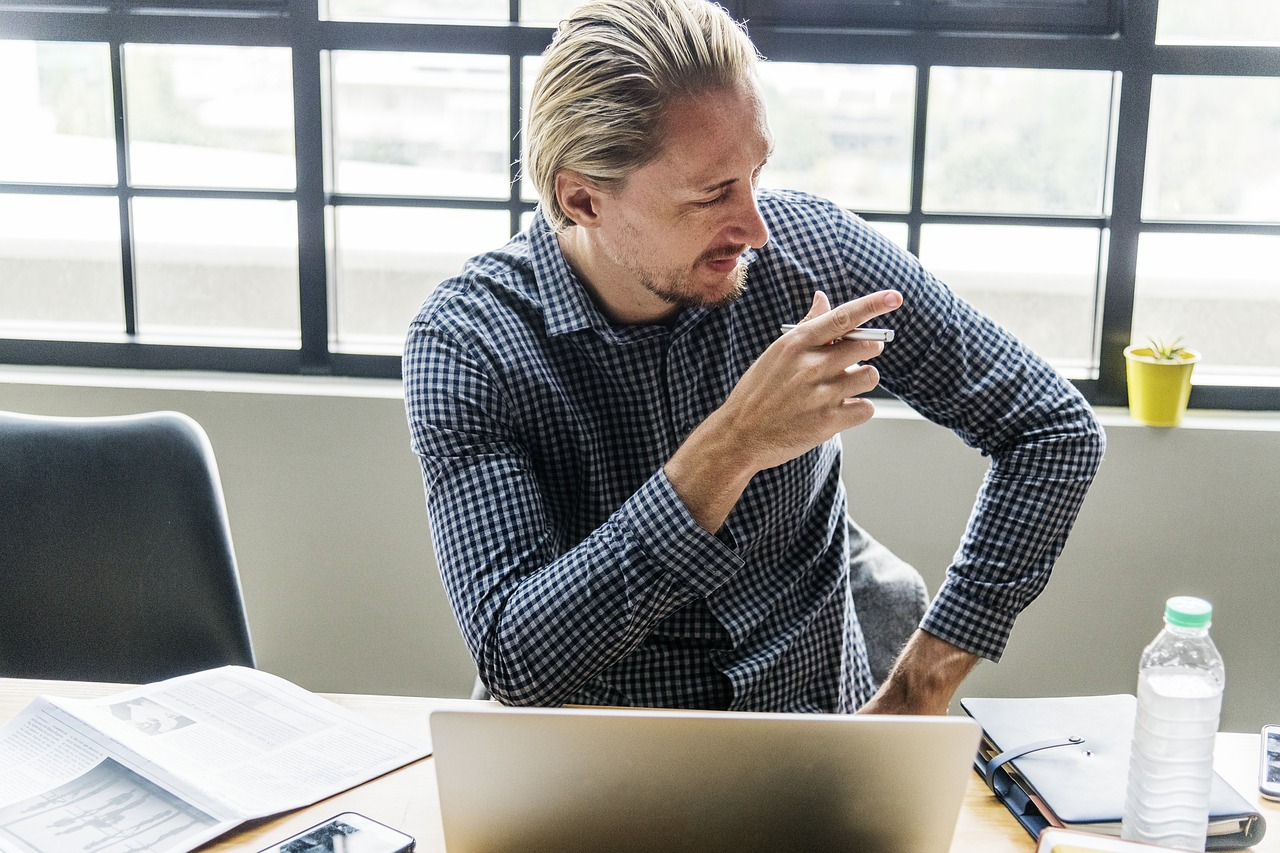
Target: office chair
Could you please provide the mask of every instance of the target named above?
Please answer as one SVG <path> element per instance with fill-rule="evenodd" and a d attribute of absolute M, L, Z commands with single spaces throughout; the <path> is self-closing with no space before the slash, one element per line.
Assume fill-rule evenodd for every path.
<path fill-rule="evenodd" d="M 191 417 L 173 412 L 104 417 L 52 417 L 0 412 L 0 676 L 143 683 L 226 664 L 254 665 L 254 657 L 216 462 L 206 433 Z"/>

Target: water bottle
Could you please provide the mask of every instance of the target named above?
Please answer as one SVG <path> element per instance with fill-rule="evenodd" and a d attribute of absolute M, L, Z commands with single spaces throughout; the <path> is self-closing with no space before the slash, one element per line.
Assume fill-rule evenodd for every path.
<path fill-rule="evenodd" d="M 1213 769 L 1213 754 L 1224 684 L 1224 663 L 1208 632 L 1213 611 L 1209 601 L 1183 595 L 1166 601 L 1163 629 L 1145 650 L 1140 661 L 1136 715 L 1121 832 L 1122 838 L 1162 845 L 1180 850 L 1203 851 L 1205 847 Z"/>

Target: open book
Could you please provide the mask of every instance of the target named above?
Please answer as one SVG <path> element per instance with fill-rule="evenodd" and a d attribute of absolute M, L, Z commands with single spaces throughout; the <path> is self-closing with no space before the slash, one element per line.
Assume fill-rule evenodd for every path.
<path fill-rule="evenodd" d="M 145 850 L 154 853 L 184 853 L 246 821 L 306 806 L 428 755 L 427 741 L 395 732 L 273 675 L 249 668 L 228 666 L 135 688 L 97 699 L 79 700 L 39 697 L 0 730 L 0 846 L 2 853 L 120 853 Z"/>

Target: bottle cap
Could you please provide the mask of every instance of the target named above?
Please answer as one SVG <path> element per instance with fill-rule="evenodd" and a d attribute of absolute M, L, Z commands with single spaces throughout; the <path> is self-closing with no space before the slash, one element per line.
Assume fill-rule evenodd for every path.
<path fill-rule="evenodd" d="M 1167 600 L 1164 619 L 1167 623 L 1174 626 L 1188 628 L 1207 628 L 1211 624 L 1212 606 L 1208 601 L 1197 597 L 1187 596 L 1176 596 Z"/>

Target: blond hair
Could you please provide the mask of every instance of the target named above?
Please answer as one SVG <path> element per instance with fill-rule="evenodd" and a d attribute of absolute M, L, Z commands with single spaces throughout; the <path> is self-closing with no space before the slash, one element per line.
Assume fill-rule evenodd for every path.
<path fill-rule="evenodd" d="M 758 54 L 744 31 L 720 5 L 704 0 L 592 0 L 578 7 L 558 28 L 533 87 L 527 126 L 525 168 L 540 196 L 544 216 L 557 232 L 573 224 L 559 205 L 554 187 L 557 173 L 565 169 L 576 171 L 609 191 L 617 190 L 633 172 L 661 154 L 664 115 L 673 100 L 722 88 L 732 88 L 754 80 Z"/>

